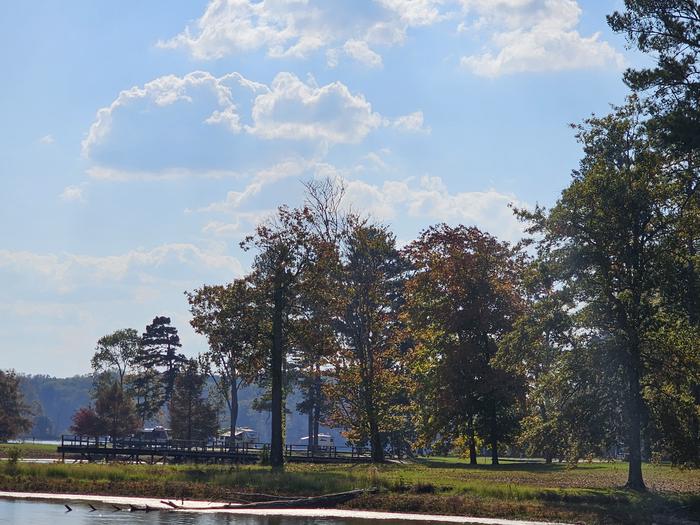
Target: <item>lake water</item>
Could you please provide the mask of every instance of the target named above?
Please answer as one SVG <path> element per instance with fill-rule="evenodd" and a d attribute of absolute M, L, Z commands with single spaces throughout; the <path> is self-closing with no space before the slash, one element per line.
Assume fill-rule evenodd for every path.
<path fill-rule="evenodd" d="M 71 503 L 72 512 L 67 512 L 63 504 L 18 500 L 8 500 L 0 499 L 0 525 L 75 525 L 98 524 L 147 524 L 170 525 L 308 525 L 316 524 L 331 525 L 383 525 L 401 523 L 396 521 L 382 521 L 361 519 L 317 518 L 304 518 L 271 516 L 238 516 L 223 514 L 204 514 L 160 511 L 146 512 L 113 511 L 100 504 L 94 504 L 99 510 L 90 513 L 87 503 Z M 406 521 L 407 524 L 419 525 L 429 523 L 421 521 Z"/>

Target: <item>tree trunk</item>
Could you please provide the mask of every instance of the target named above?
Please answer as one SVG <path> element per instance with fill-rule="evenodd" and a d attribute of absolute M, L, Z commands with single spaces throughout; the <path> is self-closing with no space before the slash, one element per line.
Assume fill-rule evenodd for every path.
<path fill-rule="evenodd" d="M 474 427 L 473 420 L 473 415 L 470 415 L 469 418 L 467 431 L 468 437 L 469 455 L 470 465 L 477 465 L 477 458 L 476 443 Z"/>
<path fill-rule="evenodd" d="M 309 450 L 315 450 L 315 446 L 313 437 L 314 423 L 314 411 L 312 405 L 309 409 L 307 420 L 307 446 Z"/>
<path fill-rule="evenodd" d="M 498 450 L 498 440 L 492 438 L 491 445 L 492 465 L 498 465 L 499 463 Z"/>
<path fill-rule="evenodd" d="M 232 374 L 231 387 L 230 398 L 231 396 L 230 417 L 230 441 L 229 445 L 235 445 L 235 434 L 237 422 L 239 407 L 237 385 L 237 380 L 235 374 Z"/>
<path fill-rule="evenodd" d="M 283 359 L 283 349 L 282 332 L 284 289 L 276 282 L 273 294 L 274 307 L 272 323 L 272 330 L 273 336 L 271 358 L 271 438 L 270 463 L 273 468 L 281 468 L 284 462 L 283 451 L 282 405 L 283 389 L 282 373 Z"/>
<path fill-rule="evenodd" d="M 383 450 L 377 419 L 372 409 L 369 415 L 370 439 L 372 461 L 376 463 L 381 463 L 385 461 L 384 448 Z"/>
<path fill-rule="evenodd" d="M 317 363 L 316 368 L 316 382 L 314 386 L 314 395 L 313 418 L 313 443 L 315 448 L 319 446 L 319 441 L 318 434 L 319 436 L 320 417 L 322 398 L 322 389 L 320 371 L 320 367 Z"/>
<path fill-rule="evenodd" d="M 628 438 L 629 460 L 628 480 L 626 486 L 627 488 L 638 491 L 642 491 L 646 490 L 642 475 L 641 446 L 641 415 L 642 403 L 640 387 L 639 368 L 639 355 L 637 345 L 630 345 L 630 356 L 628 370 L 629 379 L 628 426 Z"/>
<path fill-rule="evenodd" d="M 490 435 L 491 445 L 492 465 L 499 465 L 498 450 L 498 436 L 497 419 L 496 408 L 494 405 L 492 408 L 491 437 Z"/>

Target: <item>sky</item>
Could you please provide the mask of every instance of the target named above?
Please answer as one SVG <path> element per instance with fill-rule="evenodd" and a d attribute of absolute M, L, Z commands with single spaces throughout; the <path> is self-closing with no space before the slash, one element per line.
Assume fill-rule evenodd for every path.
<path fill-rule="evenodd" d="M 605 15 L 622 8 L 622 0 L 192 0 L 177 2 L 170 0 L 40 0 L 0 3 L 0 185 L 0 368 L 59 376 L 86 373 L 98 337 L 129 326 L 141 331 L 157 315 L 168 315 L 181 334 L 184 353 L 192 356 L 206 349 L 206 340 L 192 331 L 184 292 L 208 284 L 222 284 L 246 273 L 252 258 L 237 243 L 280 205 L 303 203 L 303 182 L 322 176 L 342 179 L 347 189 L 347 204 L 391 227 L 401 245 L 415 238 L 425 227 L 439 222 L 474 225 L 507 241 L 518 241 L 523 229 L 507 206 L 553 205 L 582 155 L 570 125 L 623 102 L 628 91 L 621 79 L 624 69 L 646 61 L 607 28 Z"/>

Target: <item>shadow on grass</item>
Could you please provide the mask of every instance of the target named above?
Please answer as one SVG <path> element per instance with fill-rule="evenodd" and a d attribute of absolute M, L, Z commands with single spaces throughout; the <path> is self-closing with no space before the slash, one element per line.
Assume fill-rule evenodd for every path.
<path fill-rule="evenodd" d="M 503 462 L 497 465 L 487 464 L 481 464 L 473 465 L 466 461 L 446 461 L 437 459 L 423 458 L 415 458 L 415 463 L 431 468 L 454 469 L 487 470 L 533 472 L 554 472 L 565 471 L 569 468 L 566 463 L 555 463 L 547 464 L 540 462 L 515 461 Z M 602 464 L 599 468 L 605 468 Z"/>

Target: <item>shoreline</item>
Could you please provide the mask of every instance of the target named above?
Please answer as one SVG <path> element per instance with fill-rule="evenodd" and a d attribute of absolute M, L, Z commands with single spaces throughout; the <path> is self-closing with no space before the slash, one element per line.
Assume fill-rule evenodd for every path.
<path fill-rule="evenodd" d="M 305 517 L 312 518 L 350 518 L 382 521 L 397 520 L 421 522 L 449 523 L 483 525 L 574 525 L 568 523 L 458 516 L 387 512 L 357 510 L 331 509 L 216 509 L 209 508 L 222 503 L 196 500 L 184 500 L 184 504 L 188 505 L 188 509 L 175 509 L 163 503 L 161 499 L 140 497 L 89 495 L 79 494 L 64 494 L 0 491 L 0 499 L 57 502 L 78 502 L 99 503 L 128 506 L 133 505 L 147 506 L 155 511 L 182 512 L 191 512 L 211 514 L 218 513 L 240 515 Z M 182 500 L 169 499 L 164 501 L 178 502 Z"/>

